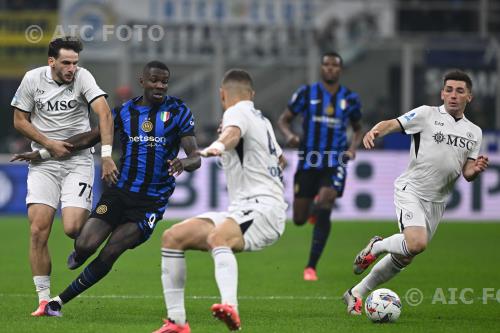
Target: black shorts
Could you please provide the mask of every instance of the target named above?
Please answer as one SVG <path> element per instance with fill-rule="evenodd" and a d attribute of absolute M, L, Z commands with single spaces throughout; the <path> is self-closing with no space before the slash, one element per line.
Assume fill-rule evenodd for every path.
<path fill-rule="evenodd" d="M 121 224 L 132 222 L 136 223 L 143 234 L 143 241 L 146 241 L 151 235 L 154 230 L 157 221 L 161 220 L 165 211 L 168 201 L 163 199 L 159 200 L 117 188 L 108 188 L 102 195 L 96 207 L 92 212 L 90 218 L 97 218 L 105 221 L 115 227 Z"/>
<path fill-rule="evenodd" d="M 337 197 L 342 197 L 344 189 L 346 176 L 346 168 L 340 165 L 336 167 L 324 169 L 297 170 L 294 176 L 294 198 L 308 198 L 313 199 L 318 194 L 321 187 L 330 187 L 336 190 L 337 194 Z"/>

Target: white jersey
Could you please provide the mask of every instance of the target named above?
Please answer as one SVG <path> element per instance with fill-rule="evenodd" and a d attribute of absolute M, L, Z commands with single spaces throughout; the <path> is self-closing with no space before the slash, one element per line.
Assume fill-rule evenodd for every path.
<path fill-rule="evenodd" d="M 461 172 L 468 159 L 476 159 L 479 154 L 482 138 L 482 132 L 480 128 L 464 117 L 457 120 L 447 112 L 444 107 L 429 106 L 423 105 L 397 118 L 406 134 L 412 134 L 411 149 L 411 160 L 407 169 L 395 182 L 396 188 L 410 191 L 425 201 L 440 202 L 445 202 Z"/>
<path fill-rule="evenodd" d="M 89 106 L 93 100 L 101 96 L 106 96 L 105 92 L 99 88 L 95 80 L 89 71 L 81 67 L 77 69 L 73 81 L 68 84 L 59 84 L 52 79 L 50 66 L 45 66 L 28 71 L 25 75 L 11 103 L 12 106 L 22 111 L 30 113 L 31 122 L 35 128 L 50 139 L 63 140 L 74 135 L 85 132 L 90 130 L 89 113 Z M 32 149 L 42 149 L 41 145 L 33 141 Z"/>
<path fill-rule="evenodd" d="M 252 101 L 241 101 L 225 111 L 223 115 L 223 128 L 230 126 L 237 126 L 241 131 L 241 139 L 236 148 L 224 152 L 221 158 L 226 177 L 230 206 L 237 205 L 248 198 L 261 197 L 266 197 L 278 203 L 285 205 L 284 198 L 284 189 L 282 181 L 282 172 L 279 166 L 279 157 L 282 153 L 282 149 L 278 144 L 270 121 L 262 115 L 261 111 L 255 109 Z"/>

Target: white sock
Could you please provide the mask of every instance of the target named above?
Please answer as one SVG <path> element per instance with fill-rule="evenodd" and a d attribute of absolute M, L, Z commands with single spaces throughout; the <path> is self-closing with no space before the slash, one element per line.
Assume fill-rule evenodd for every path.
<path fill-rule="evenodd" d="M 378 255 L 384 253 L 388 253 L 397 254 L 410 257 L 413 256 L 408 250 L 404 236 L 404 234 L 400 233 L 399 234 L 395 234 L 391 236 L 380 241 L 374 242 L 371 253 Z"/>
<path fill-rule="evenodd" d="M 63 304 L 63 303 L 60 297 L 58 296 L 55 297 L 51 299 L 51 301 L 55 301 L 59 303 L 60 306 L 64 305 Z"/>
<path fill-rule="evenodd" d="M 380 261 L 378 261 L 368 275 L 359 283 L 354 287 L 352 289 L 352 293 L 357 296 L 363 297 L 378 286 L 386 282 L 392 278 L 400 272 L 405 266 L 390 254 L 386 254 Z"/>
<path fill-rule="evenodd" d="M 39 303 L 42 301 L 50 301 L 50 276 L 46 275 L 44 276 L 33 276 L 33 280 L 35 285 L 36 291 L 38 293 Z"/>
<path fill-rule="evenodd" d="M 162 258 L 161 267 L 162 271 L 161 278 L 165 302 L 167 310 L 167 317 L 174 321 L 176 324 L 183 325 L 186 323 L 186 314 L 184 302 L 184 291 L 186 279 L 186 263 L 184 253 L 184 251 L 164 248 L 162 248 Z"/>
<path fill-rule="evenodd" d="M 237 312 L 238 310 L 237 293 L 238 271 L 237 263 L 235 255 L 229 247 L 215 247 L 212 251 L 215 267 L 215 277 L 221 296 L 221 303 L 232 305 Z"/>

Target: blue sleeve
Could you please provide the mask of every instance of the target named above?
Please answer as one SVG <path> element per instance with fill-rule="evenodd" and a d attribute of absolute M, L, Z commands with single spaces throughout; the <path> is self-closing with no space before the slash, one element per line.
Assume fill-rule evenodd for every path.
<path fill-rule="evenodd" d="M 288 108 L 292 113 L 296 114 L 303 113 L 305 112 L 307 103 L 306 99 L 308 94 L 307 95 L 308 90 L 309 90 L 307 85 L 303 85 L 293 94 L 289 102 L 288 103 Z"/>
<path fill-rule="evenodd" d="M 355 93 L 351 93 L 347 99 L 348 108 L 348 112 L 349 118 L 351 122 L 357 122 L 362 118 L 361 107 L 361 102 L 359 96 Z"/>
<path fill-rule="evenodd" d="M 189 108 L 183 103 L 181 104 L 180 104 L 178 108 L 179 112 L 178 122 L 179 134 L 180 137 L 189 136 L 194 136 L 194 126 L 195 128 L 194 118 Z"/>
<path fill-rule="evenodd" d="M 111 111 L 114 123 L 114 127 L 115 131 L 118 130 L 122 122 L 121 119 L 121 111 L 123 106 L 116 106 L 118 107 L 114 107 Z"/>

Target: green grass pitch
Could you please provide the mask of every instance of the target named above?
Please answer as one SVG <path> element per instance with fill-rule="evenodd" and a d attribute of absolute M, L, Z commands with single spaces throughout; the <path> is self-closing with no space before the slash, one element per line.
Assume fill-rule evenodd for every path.
<path fill-rule="evenodd" d="M 354 223 L 334 223 L 329 243 L 318 268 L 319 282 L 306 282 L 302 281 L 302 271 L 307 259 L 312 229 L 310 225 L 300 228 L 288 223 L 286 233 L 277 244 L 261 252 L 238 254 L 240 312 L 242 320 L 243 332 L 312 332 L 500 332 L 500 270 L 498 258 L 498 242 L 500 234 L 500 223 L 442 223 L 426 252 L 419 256 L 412 265 L 384 286 L 397 292 L 403 300 L 401 320 L 393 324 L 372 324 L 365 316 L 349 317 L 340 298 L 343 292 L 360 278 L 352 274 L 352 259 L 374 233 L 387 236 L 397 231 L 396 223 L 358 222 Z M 37 300 L 28 263 L 28 224 L 25 218 L 0 217 L 0 299 L 1 303 L 0 326 L 2 332 L 77 332 L 82 333 L 106 332 L 110 333 L 151 332 L 160 326 L 165 313 L 160 277 L 160 235 L 171 223 L 161 222 L 151 239 L 140 247 L 124 254 L 107 277 L 81 296 L 65 306 L 63 318 L 32 318 L 29 314 L 36 306 Z M 188 317 L 193 333 L 226 332 L 225 326 L 212 318 L 208 307 L 219 300 L 213 273 L 213 261 L 207 253 L 187 252 L 188 276 L 186 299 Z M 52 295 L 60 292 L 78 274 L 65 268 L 66 257 L 72 247 L 72 242 L 64 236 L 59 221 L 54 226 L 49 244 L 52 256 Z M 419 306 L 410 306 L 403 295 L 411 288 L 419 288 L 425 297 Z"/>

